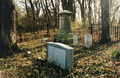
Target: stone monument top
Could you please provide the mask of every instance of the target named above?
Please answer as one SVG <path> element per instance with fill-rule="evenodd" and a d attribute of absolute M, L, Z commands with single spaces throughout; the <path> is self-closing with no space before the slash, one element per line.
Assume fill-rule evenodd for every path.
<path fill-rule="evenodd" d="M 62 10 L 64 11 L 59 12 L 59 15 L 66 14 L 71 14 L 73 13 L 67 10 Z"/>

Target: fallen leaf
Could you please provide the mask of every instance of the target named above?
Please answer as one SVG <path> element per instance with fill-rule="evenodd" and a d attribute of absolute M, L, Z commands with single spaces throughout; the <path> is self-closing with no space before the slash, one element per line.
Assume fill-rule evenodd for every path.
<path fill-rule="evenodd" d="M 106 67 L 106 71 L 111 71 L 111 69 L 107 68 Z"/>
<path fill-rule="evenodd" d="M 118 78 L 116 75 L 114 78 Z"/>

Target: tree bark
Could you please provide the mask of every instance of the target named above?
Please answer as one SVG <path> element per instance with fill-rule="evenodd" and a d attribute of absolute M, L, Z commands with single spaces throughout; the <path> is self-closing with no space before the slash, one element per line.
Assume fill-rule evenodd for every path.
<path fill-rule="evenodd" d="M 94 16 L 95 14 L 94 19 L 94 24 L 96 24 L 96 9 L 97 11 L 96 6 L 97 8 L 96 4 L 96 0 L 94 0 L 94 14 L 95 12 Z"/>
<path fill-rule="evenodd" d="M 27 1 L 25 0 L 25 9 L 28 17 L 30 17 L 29 9 L 28 8 Z"/>
<path fill-rule="evenodd" d="M 15 51 L 15 47 L 17 46 L 16 41 L 16 34 L 15 19 L 15 11 L 14 0 L 0 0 L 0 57 L 5 57 L 10 54 Z"/>
<path fill-rule="evenodd" d="M 76 1 L 73 1 L 73 8 L 72 19 L 73 23 L 74 22 L 76 18 L 76 4 L 75 6 L 76 2 L 75 4 Z"/>
<path fill-rule="evenodd" d="M 68 10 L 67 6 L 68 8 L 68 5 L 67 0 L 61 0 L 62 4 L 62 9 L 64 10 Z"/>
<path fill-rule="evenodd" d="M 58 14 L 57 10 L 58 8 L 57 7 L 59 6 L 55 6 L 60 4 L 56 4 L 56 1 L 55 4 L 54 4 L 53 0 L 51 0 L 52 5 L 54 12 L 54 19 L 55 23 L 54 27 L 54 31 L 55 33 L 55 28 L 58 27 L 57 24 L 58 26 L 57 22 L 58 24 L 57 19 L 57 12 Z"/>
<path fill-rule="evenodd" d="M 32 23 L 33 33 L 35 33 L 35 10 L 34 6 L 32 2 L 32 0 L 29 0 L 30 6 L 31 6 L 32 14 Z"/>
<path fill-rule="evenodd" d="M 102 36 L 100 42 L 103 43 L 103 44 L 111 41 L 109 31 L 109 0 L 101 0 L 101 7 L 102 21 Z"/>
<path fill-rule="evenodd" d="M 72 12 L 72 20 L 74 23 L 75 19 L 75 15 L 76 13 L 75 8 L 76 10 L 75 6 L 72 5 L 74 5 L 74 1 L 72 0 L 61 0 L 62 4 L 62 9 L 64 10 L 68 10 Z"/>
<path fill-rule="evenodd" d="M 82 0 L 82 3 L 81 0 L 77 0 L 80 5 L 81 13 L 81 21 L 83 28 L 85 24 L 85 13 L 84 4 L 85 0 Z"/>
<path fill-rule="evenodd" d="M 37 28 L 36 26 L 37 30 L 37 34 L 38 33 L 40 25 L 39 20 L 40 22 L 40 17 L 39 16 L 41 8 L 41 5 L 40 0 L 37 0 L 35 3 L 35 7 L 37 12 L 36 13 L 36 24 Z"/>
<path fill-rule="evenodd" d="M 88 15 L 89 27 L 91 24 L 91 9 L 92 11 L 91 6 L 91 0 L 89 0 L 89 5 L 88 3 L 89 11 Z"/>

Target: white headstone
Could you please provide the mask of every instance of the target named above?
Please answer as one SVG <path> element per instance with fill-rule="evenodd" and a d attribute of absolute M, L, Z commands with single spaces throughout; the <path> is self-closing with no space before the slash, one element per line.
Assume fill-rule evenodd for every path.
<path fill-rule="evenodd" d="M 72 71 L 73 67 L 73 48 L 61 43 L 57 43 L 49 42 L 47 45 L 47 54 L 48 62 L 51 63 L 52 63 L 52 62 L 58 66 L 60 66 L 60 68 L 65 69 L 69 69 L 69 67 Z"/>
<path fill-rule="evenodd" d="M 120 41 L 119 43 L 119 55 L 120 53 Z"/>
<path fill-rule="evenodd" d="M 93 35 L 87 34 L 83 37 L 85 37 L 85 47 L 87 48 L 91 48 L 92 46 L 92 36 Z"/>
<path fill-rule="evenodd" d="M 79 34 L 75 33 L 73 35 L 73 44 L 74 46 L 78 46 L 78 35 Z"/>

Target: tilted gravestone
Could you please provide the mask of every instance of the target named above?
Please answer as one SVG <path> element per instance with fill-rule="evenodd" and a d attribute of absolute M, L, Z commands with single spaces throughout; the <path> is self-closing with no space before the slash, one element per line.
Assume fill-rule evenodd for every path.
<path fill-rule="evenodd" d="M 58 15 L 59 15 L 59 33 L 58 33 L 56 38 L 58 39 L 56 40 L 62 39 L 60 40 L 65 40 L 66 39 L 72 41 L 73 41 L 73 34 L 71 30 L 71 18 L 72 12 L 65 10 L 61 11 Z"/>
<path fill-rule="evenodd" d="M 73 57 L 74 53 L 73 48 L 64 44 L 60 43 L 58 43 L 48 42 L 47 45 L 47 58 L 49 63 L 54 63 L 55 65 L 60 66 L 60 68 L 67 70 L 70 69 L 72 70 L 73 68 Z"/>
<path fill-rule="evenodd" d="M 73 35 L 73 44 L 74 46 L 78 46 L 78 35 L 79 34 L 75 33 Z"/>
<path fill-rule="evenodd" d="M 85 47 L 88 48 L 92 48 L 92 35 L 88 34 L 85 34 L 84 38 L 85 36 Z"/>

